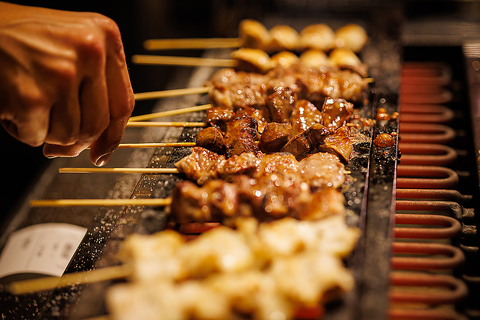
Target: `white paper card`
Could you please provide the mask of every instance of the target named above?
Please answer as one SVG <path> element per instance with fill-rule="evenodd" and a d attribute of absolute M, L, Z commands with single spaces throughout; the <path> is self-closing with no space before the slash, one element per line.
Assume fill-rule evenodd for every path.
<path fill-rule="evenodd" d="M 19 230 L 11 234 L 0 257 L 0 278 L 9 275 L 23 273 L 36 273 L 55 276 L 61 276 L 64 272 L 79 245 L 86 233 L 87 229 L 76 225 L 60 223 L 49 223 L 30 226 Z"/>

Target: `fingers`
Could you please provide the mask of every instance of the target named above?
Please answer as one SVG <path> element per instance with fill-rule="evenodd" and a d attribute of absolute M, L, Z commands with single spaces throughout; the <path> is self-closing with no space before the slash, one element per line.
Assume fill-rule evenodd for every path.
<path fill-rule="evenodd" d="M 91 145 L 94 141 L 98 139 L 102 133 L 108 126 L 110 119 L 110 113 L 108 103 L 108 98 L 105 69 L 106 71 L 106 59 L 105 54 L 106 50 L 103 46 L 103 38 L 96 36 L 94 40 L 90 36 L 89 45 L 81 49 L 82 57 L 79 62 L 79 69 L 86 71 L 81 84 L 76 89 L 74 97 L 79 105 L 80 111 L 76 118 L 79 123 L 78 138 L 75 143 L 68 146 L 50 144 L 46 144 L 44 148 L 44 154 L 47 156 L 76 156 Z"/>
<path fill-rule="evenodd" d="M 107 51 L 106 72 L 106 76 L 108 100 L 110 115 L 109 125 L 99 138 L 91 146 L 90 158 L 93 163 L 98 166 L 104 165 L 110 158 L 113 152 L 121 141 L 126 125 L 134 107 L 134 97 L 131 85 L 120 35 L 118 28 L 114 22 L 110 20 L 103 20 L 104 26 L 106 33 Z"/>

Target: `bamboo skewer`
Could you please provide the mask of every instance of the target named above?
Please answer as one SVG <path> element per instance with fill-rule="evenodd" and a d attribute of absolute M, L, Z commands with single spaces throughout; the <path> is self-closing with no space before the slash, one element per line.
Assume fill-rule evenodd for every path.
<path fill-rule="evenodd" d="M 59 173 L 137 173 L 160 174 L 177 174 L 179 173 L 178 169 L 174 168 L 104 168 L 100 167 L 90 168 L 71 168 L 67 167 L 65 168 L 59 168 Z"/>
<path fill-rule="evenodd" d="M 225 67 L 237 67 L 237 61 L 232 59 L 201 58 L 197 57 L 186 57 L 166 56 L 144 55 L 132 55 L 132 61 L 137 64 L 158 65 L 169 65 L 184 66 Z"/>
<path fill-rule="evenodd" d="M 190 88 L 178 89 L 158 91 L 138 93 L 134 94 L 135 100 L 144 100 L 149 99 L 169 97 L 173 97 L 192 94 L 201 94 L 209 92 L 212 87 L 197 87 L 195 88 Z"/>
<path fill-rule="evenodd" d="M 31 207 L 57 207 L 80 206 L 134 206 L 132 205 L 141 206 L 168 206 L 171 202 L 171 198 L 166 198 L 162 199 L 66 199 L 44 200 L 32 200 L 30 203 Z"/>
<path fill-rule="evenodd" d="M 39 291 L 43 291 L 68 286 L 78 284 L 83 284 L 109 280 L 120 279 L 128 277 L 132 273 L 131 269 L 124 265 L 109 267 L 88 271 L 72 273 L 64 275 L 61 277 L 49 277 L 30 280 L 19 281 L 11 283 L 9 287 L 11 292 L 16 295 Z"/>
<path fill-rule="evenodd" d="M 152 39 L 144 41 L 144 48 L 147 50 L 160 50 L 183 49 L 202 49 L 225 48 L 237 48 L 243 45 L 243 40 L 240 38 L 188 38 L 186 39 Z"/>
<path fill-rule="evenodd" d="M 147 148 L 166 147 L 192 147 L 196 145 L 196 143 L 194 142 L 173 142 L 169 143 L 131 143 L 121 144 L 116 148 Z"/>
<path fill-rule="evenodd" d="M 167 111 L 149 114 L 131 117 L 129 120 L 129 122 L 148 120 L 175 115 L 183 114 L 193 112 L 206 110 L 212 108 L 212 104 L 207 104 L 205 105 L 201 105 L 188 108 L 185 108 Z"/>
<path fill-rule="evenodd" d="M 134 121 L 136 122 L 129 122 L 127 123 L 127 127 L 205 127 L 208 125 L 204 122 L 138 122 Z"/>

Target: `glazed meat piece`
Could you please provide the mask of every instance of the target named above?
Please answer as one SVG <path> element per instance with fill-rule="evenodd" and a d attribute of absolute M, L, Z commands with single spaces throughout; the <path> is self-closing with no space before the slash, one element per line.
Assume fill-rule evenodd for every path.
<path fill-rule="evenodd" d="M 218 172 L 226 160 L 224 156 L 201 147 L 194 147 L 191 154 L 176 162 L 175 165 L 180 172 L 185 174 L 189 179 L 201 185 L 210 179 L 218 178 Z"/>
<path fill-rule="evenodd" d="M 258 140 L 257 124 L 256 120 L 246 114 L 243 118 L 237 118 L 229 122 L 228 122 L 226 131 L 225 136 L 226 154 L 227 158 L 235 155 L 239 155 L 245 152 L 259 152 L 258 145 L 254 142 Z"/>
<path fill-rule="evenodd" d="M 260 49 L 246 48 L 241 48 L 236 50 L 231 53 L 231 57 L 236 60 L 237 66 L 240 70 L 244 70 L 248 72 L 255 72 L 263 74 L 267 73 L 273 66 L 272 62 L 269 55 L 264 51 Z"/>
<path fill-rule="evenodd" d="M 265 127 L 269 121 L 268 120 L 268 113 L 265 108 L 260 109 L 260 110 L 252 108 L 253 107 L 241 107 L 236 111 L 235 115 L 240 118 L 246 115 L 247 115 L 255 119 L 257 123 L 257 129 L 260 134 L 263 132 Z"/>
<path fill-rule="evenodd" d="M 282 50 L 295 51 L 299 47 L 299 43 L 300 37 L 297 31 L 289 26 L 285 25 L 277 25 L 272 28 L 269 31 L 271 38 L 270 50 L 275 52 L 284 51 Z"/>
<path fill-rule="evenodd" d="M 209 92 L 209 99 L 215 107 L 224 106 L 231 109 L 235 109 L 246 106 L 259 107 L 263 106 L 265 103 L 266 90 L 265 79 L 263 75 L 257 73 L 237 72 L 231 68 L 223 68 L 215 73 L 210 80 L 205 83 L 206 86 L 210 86 L 213 88 Z"/>
<path fill-rule="evenodd" d="M 281 123 L 289 122 L 290 117 L 294 108 L 296 101 L 296 96 L 294 92 L 290 88 L 286 87 L 278 87 L 274 89 L 275 91 L 266 98 L 266 105 L 268 109 L 271 121 Z"/>
<path fill-rule="evenodd" d="M 218 154 L 224 154 L 226 149 L 224 140 L 222 132 L 218 128 L 214 127 L 207 127 L 199 132 L 197 135 L 196 146 L 202 147 Z"/>
<path fill-rule="evenodd" d="M 353 104 L 341 98 L 333 99 L 335 98 L 326 98 L 322 107 L 323 119 L 322 124 L 326 126 L 330 130 L 334 131 L 340 127 L 345 125 L 350 118 L 353 112 Z"/>
<path fill-rule="evenodd" d="M 292 154 L 284 153 L 271 153 L 273 154 L 264 155 L 257 164 L 257 168 L 253 175 L 254 178 L 258 178 L 269 175 L 274 173 L 287 174 L 295 174 L 298 170 L 299 163 L 296 159 Z"/>
<path fill-rule="evenodd" d="M 309 154 L 314 152 L 318 150 L 317 147 L 323 143 L 323 142 L 330 133 L 330 131 L 324 126 L 319 123 L 315 123 L 309 128 L 305 131 L 296 135 L 288 141 L 286 145 L 282 147 L 281 151 L 291 153 L 299 160 L 303 159 Z"/>
<path fill-rule="evenodd" d="M 297 135 L 292 138 L 282 147 L 280 151 L 283 152 L 290 153 L 295 156 L 296 160 L 300 160 L 304 158 L 309 154 L 315 150 L 308 138 L 304 132 Z"/>
<path fill-rule="evenodd" d="M 256 171 L 259 164 L 261 160 L 256 155 L 251 152 L 247 152 L 239 155 L 235 155 L 229 158 L 219 167 L 218 172 L 218 176 L 224 179 L 228 180 L 230 176 L 241 174 L 252 175 Z"/>
<path fill-rule="evenodd" d="M 283 123 L 271 122 L 266 125 L 264 130 L 261 135 L 259 145 L 260 150 L 265 153 L 278 152 L 288 141 L 292 131 L 292 125 L 289 123 Z"/>
<path fill-rule="evenodd" d="M 298 75 L 296 82 L 299 88 L 299 98 L 308 100 L 316 104 L 321 104 L 326 97 L 339 98 L 343 98 L 355 103 L 362 103 L 364 99 L 364 92 L 368 87 L 368 83 L 360 75 L 349 70 L 341 70 L 337 68 L 331 68 L 327 71 L 323 72 L 317 69 L 311 69 Z"/>
<path fill-rule="evenodd" d="M 300 33 L 300 44 L 301 48 L 315 49 L 319 50 L 328 51 L 335 47 L 335 34 L 331 27 L 325 24 L 315 24 L 305 27 Z"/>
<path fill-rule="evenodd" d="M 181 223 L 195 222 L 218 221 L 237 214 L 238 210 L 238 191 L 235 185 L 219 179 L 207 181 L 202 187 L 198 187 L 193 183 L 189 181 L 181 181 L 176 184 L 172 194 L 172 202 L 170 208 L 172 214 L 176 222 Z"/>
<path fill-rule="evenodd" d="M 317 107 L 310 102 L 302 99 L 303 100 L 298 100 L 292 113 L 290 117 L 290 122 L 292 125 L 292 136 L 295 136 L 305 131 L 309 128 L 316 123 L 322 123 L 322 114 L 317 108 Z"/>
<path fill-rule="evenodd" d="M 333 133 L 325 138 L 323 144 L 319 145 L 319 150 L 325 152 L 330 152 L 338 156 L 342 161 L 347 163 L 353 150 L 353 144 L 349 136 L 350 132 L 349 128 L 346 126 L 342 126 Z"/>
<path fill-rule="evenodd" d="M 326 187 L 337 189 L 345 182 L 345 171 L 344 166 L 337 156 L 330 153 L 319 152 L 310 155 L 300 161 L 297 169 L 303 181 L 308 181 L 308 182 L 313 192 Z"/>
<path fill-rule="evenodd" d="M 218 107 L 207 109 L 207 114 L 206 121 L 209 125 L 217 127 L 222 131 L 225 132 L 226 130 L 226 123 L 231 120 L 235 117 L 235 112 L 230 108 L 226 106 L 218 106 Z"/>

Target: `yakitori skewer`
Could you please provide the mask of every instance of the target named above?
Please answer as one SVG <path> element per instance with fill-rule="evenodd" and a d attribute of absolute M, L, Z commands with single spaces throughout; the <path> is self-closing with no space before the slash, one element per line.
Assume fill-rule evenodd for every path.
<path fill-rule="evenodd" d="M 166 56 L 144 55 L 135 55 L 131 58 L 133 62 L 138 64 L 161 65 L 191 66 L 199 66 L 222 67 L 234 67 L 237 65 L 237 61 L 232 59 L 200 58 L 194 57 L 186 57 Z"/>
<path fill-rule="evenodd" d="M 169 39 L 152 39 L 144 41 L 144 49 L 151 50 L 193 49 L 232 48 L 244 47 L 261 49 L 270 52 L 277 52 L 282 50 L 301 51 L 309 49 L 319 49 L 328 51 L 337 48 L 347 48 L 357 52 L 361 51 L 368 41 L 368 36 L 365 29 L 359 25 L 351 23 L 343 26 L 335 31 L 329 26 L 325 24 L 314 24 L 306 26 L 299 32 L 291 27 L 286 25 L 277 25 L 268 30 L 261 22 L 250 19 L 245 19 L 239 23 L 238 38 L 225 38 Z"/>
<path fill-rule="evenodd" d="M 136 173 L 159 174 L 175 174 L 179 173 L 177 168 L 172 168 L 102 168 L 104 167 L 86 168 L 65 167 L 63 168 L 59 168 L 59 173 Z"/>
<path fill-rule="evenodd" d="M 212 88 L 208 87 L 198 87 L 194 88 L 187 88 L 177 89 L 158 91 L 138 93 L 134 94 L 134 97 L 136 101 L 143 100 L 160 98 L 169 97 L 173 97 L 186 95 L 193 94 L 201 94 L 206 93 Z"/>
<path fill-rule="evenodd" d="M 194 142 L 174 142 L 168 143 L 131 143 L 121 144 L 116 148 L 148 148 L 167 147 L 192 147 L 196 145 L 196 143 Z"/>
<path fill-rule="evenodd" d="M 84 284 L 110 280 L 126 278 L 132 273 L 131 269 L 125 265 L 121 265 L 117 266 L 109 267 L 87 271 L 67 274 L 60 277 L 49 277 L 34 279 L 13 282 L 8 286 L 11 292 L 16 295 L 40 291 L 44 291 L 76 284 Z"/>
<path fill-rule="evenodd" d="M 185 49 L 203 49 L 226 48 L 238 48 L 243 44 L 243 40 L 239 38 L 189 38 L 187 39 L 152 39 L 144 41 L 144 48 L 147 50 L 162 50 Z"/>
<path fill-rule="evenodd" d="M 163 199 L 65 199 L 43 200 L 32 200 L 29 204 L 33 207 L 57 207 L 80 206 L 168 206 L 171 202 L 171 198 L 165 198 Z"/>
<path fill-rule="evenodd" d="M 129 120 L 129 122 L 149 120 L 163 117 L 167 117 L 169 116 L 182 114 L 200 111 L 203 111 L 212 108 L 212 104 L 207 104 L 205 105 L 201 105 L 192 107 L 173 110 L 143 115 L 131 117 Z"/>
<path fill-rule="evenodd" d="M 204 122 L 128 122 L 126 127 L 205 127 L 207 124 Z"/>

